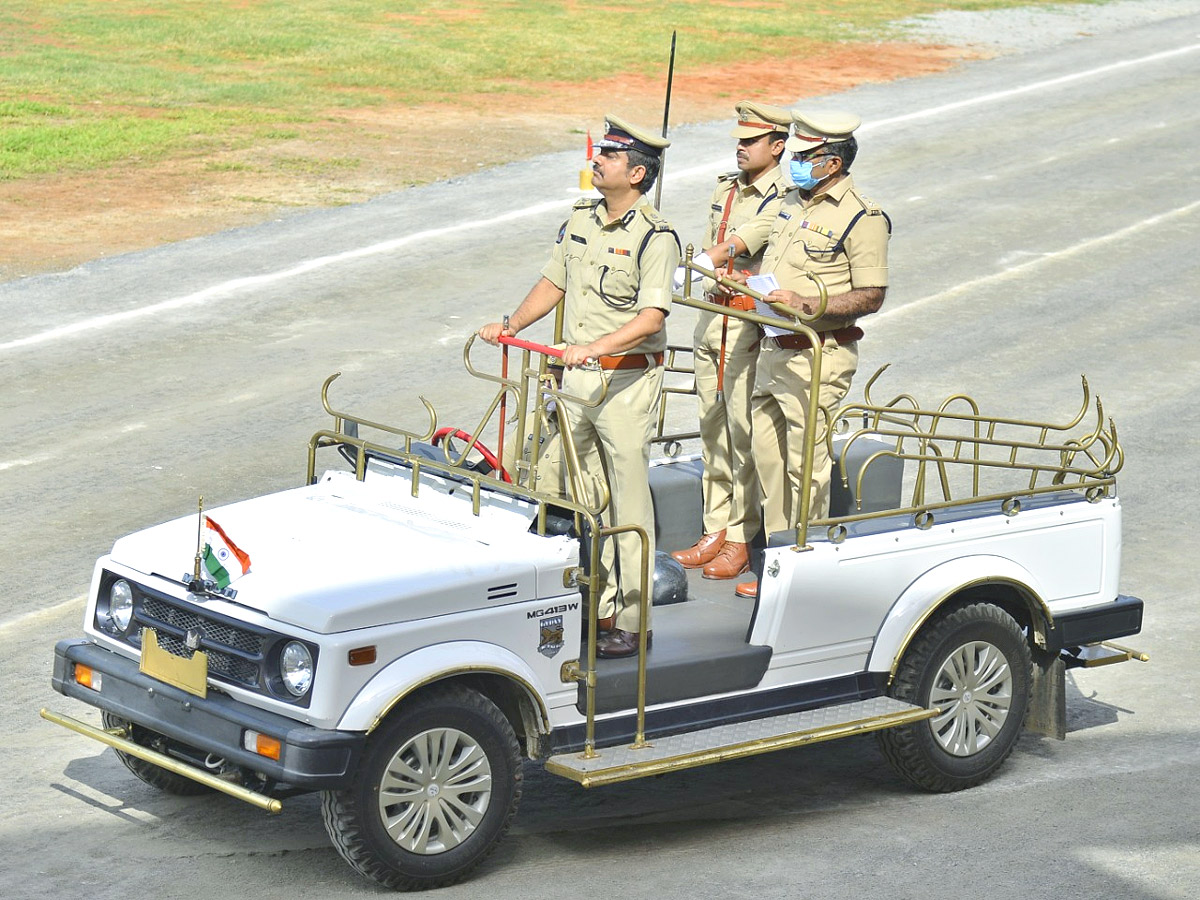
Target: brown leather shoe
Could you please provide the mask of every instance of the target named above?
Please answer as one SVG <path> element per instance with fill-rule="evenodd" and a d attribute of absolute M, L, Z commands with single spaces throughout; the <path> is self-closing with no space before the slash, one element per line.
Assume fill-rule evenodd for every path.
<path fill-rule="evenodd" d="M 637 654 L 639 646 L 639 634 L 635 632 L 629 632 L 619 629 L 615 629 L 597 641 L 597 656 L 604 658 L 623 658 Z M 651 649 L 653 630 L 647 632 L 646 641 L 647 650 Z"/>
<path fill-rule="evenodd" d="M 738 584 L 735 589 L 735 594 L 740 597 L 748 599 L 756 599 L 758 591 L 758 580 Z"/>
<path fill-rule="evenodd" d="M 600 618 L 597 623 L 598 636 L 602 638 L 613 630 L 615 623 L 615 614 L 606 617 Z M 583 631 L 586 637 L 588 629 L 588 624 L 585 618 Z"/>
<path fill-rule="evenodd" d="M 727 541 L 712 562 L 704 566 L 702 574 L 704 578 L 717 580 L 722 579 L 730 579 L 749 571 L 749 559 L 748 544 L 742 543 Z"/>
<path fill-rule="evenodd" d="M 673 552 L 669 555 L 686 568 L 698 568 L 712 561 L 716 556 L 725 542 L 725 528 L 720 531 L 702 536 L 692 547 L 685 550 Z"/>

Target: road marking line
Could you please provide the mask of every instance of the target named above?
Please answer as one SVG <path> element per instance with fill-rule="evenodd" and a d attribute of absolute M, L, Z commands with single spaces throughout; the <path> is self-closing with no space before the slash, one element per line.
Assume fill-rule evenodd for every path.
<path fill-rule="evenodd" d="M 1200 201 L 1195 201 L 1182 207 L 1150 217 L 1116 231 L 1087 240 L 1058 251 L 1042 254 L 1034 258 L 992 274 L 961 283 L 942 291 L 910 302 L 872 316 L 870 322 L 877 322 L 910 312 L 917 308 L 953 297 L 981 286 L 1000 282 L 1023 275 L 1029 270 L 1049 262 L 1055 262 L 1114 241 L 1127 239 L 1146 229 L 1190 213 L 1200 207 Z"/>
<path fill-rule="evenodd" d="M 5 634 L 44 619 L 49 619 L 60 614 L 72 606 L 78 606 L 81 613 L 87 602 L 87 595 L 81 595 L 66 601 L 63 601 L 53 606 L 36 609 L 14 618 L 0 623 L 0 634 Z"/>
<path fill-rule="evenodd" d="M 1136 66 L 1160 61 L 1200 50 L 1200 42 L 1167 51 L 1163 51 L 1134 59 L 1119 61 L 1095 68 L 1018 87 L 991 93 L 865 124 L 857 131 L 866 132 L 932 117 L 960 109 L 984 104 L 1054 87 Z"/>
<path fill-rule="evenodd" d="M 336 264 L 390 252 L 412 243 L 509 222 L 562 208 L 563 200 L 555 199 L 508 212 L 485 220 L 469 221 L 407 235 L 358 249 L 312 259 L 273 273 L 238 278 L 183 296 L 138 308 L 91 318 L 0 344 L 0 352 L 25 348 L 153 315 L 224 298 L 243 289 L 264 286 Z M 861 131 L 870 132 L 970 107 L 1062 85 L 1131 67 L 1160 61 L 1200 49 L 1199 43 L 1130 60 L 1125 60 L 1092 69 L 876 121 L 863 127 Z M 671 181 L 681 181 L 723 170 L 727 165 L 723 162 L 697 166 L 671 173 Z"/>

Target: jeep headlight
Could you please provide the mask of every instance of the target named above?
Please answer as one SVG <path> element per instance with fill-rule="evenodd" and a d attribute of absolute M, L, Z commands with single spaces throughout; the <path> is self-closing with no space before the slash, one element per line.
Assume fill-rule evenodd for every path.
<path fill-rule="evenodd" d="M 133 611 L 133 590 L 129 583 L 122 578 L 111 583 L 106 597 L 102 594 L 97 603 L 96 617 L 98 626 L 108 633 L 115 635 L 124 635 L 131 622 Z"/>
<path fill-rule="evenodd" d="M 309 691 L 313 678 L 313 660 L 311 652 L 305 644 L 297 641 L 292 641 L 285 645 L 281 653 L 279 666 L 281 679 L 288 692 L 297 697 L 302 697 Z"/>

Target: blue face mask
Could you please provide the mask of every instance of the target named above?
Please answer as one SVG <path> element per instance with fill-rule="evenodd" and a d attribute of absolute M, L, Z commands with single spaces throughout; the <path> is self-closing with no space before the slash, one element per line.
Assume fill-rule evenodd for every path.
<path fill-rule="evenodd" d="M 796 159 L 791 159 L 789 168 L 790 176 L 793 183 L 803 190 L 810 190 L 820 183 L 822 179 L 812 176 L 814 161 L 803 161 Z"/>

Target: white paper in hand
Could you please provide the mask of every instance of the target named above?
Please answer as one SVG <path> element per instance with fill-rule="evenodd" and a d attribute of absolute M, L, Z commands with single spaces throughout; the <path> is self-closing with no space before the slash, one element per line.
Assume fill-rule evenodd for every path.
<path fill-rule="evenodd" d="M 764 295 L 780 288 L 774 273 L 750 275 L 747 280 L 748 287 Z M 756 299 L 756 312 L 765 317 L 776 319 L 782 322 L 792 322 L 793 320 L 779 314 L 768 304 L 762 300 Z M 765 324 L 761 327 L 767 337 L 775 337 L 780 335 L 794 333 L 787 329 Z"/>

